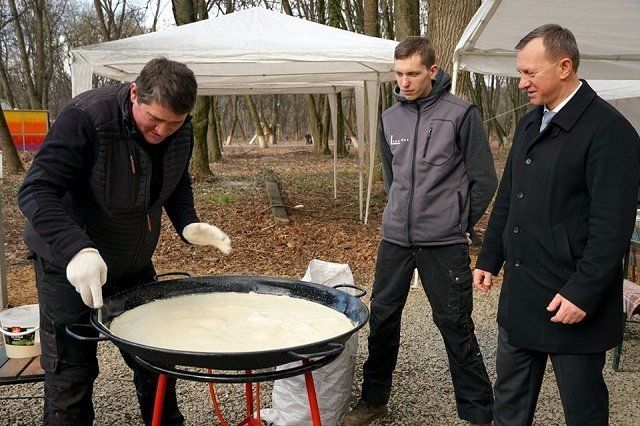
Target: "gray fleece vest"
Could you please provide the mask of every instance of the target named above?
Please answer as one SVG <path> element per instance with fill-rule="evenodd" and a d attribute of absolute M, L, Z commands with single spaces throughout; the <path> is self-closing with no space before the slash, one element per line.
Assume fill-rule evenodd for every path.
<path fill-rule="evenodd" d="M 385 138 L 392 154 L 393 181 L 388 191 L 388 201 L 383 214 L 382 227 L 382 239 L 403 246 L 433 246 L 467 242 L 465 234 L 468 226 L 469 206 L 469 183 L 463 155 L 459 147 L 458 136 L 460 125 L 471 104 L 447 92 L 432 103 L 408 102 L 397 103 L 382 114 L 382 122 Z"/>

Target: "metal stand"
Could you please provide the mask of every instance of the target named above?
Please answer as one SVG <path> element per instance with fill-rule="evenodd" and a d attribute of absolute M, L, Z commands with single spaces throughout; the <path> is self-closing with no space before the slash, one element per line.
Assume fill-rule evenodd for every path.
<path fill-rule="evenodd" d="M 260 418 L 260 410 L 259 391 L 255 392 L 258 395 L 254 410 L 253 385 L 263 381 L 268 381 L 291 377 L 295 375 L 304 374 L 313 426 L 321 426 L 321 420 L 315 387 L 312 374 L 312 370 L 319 368 L 333 361 L 340 353 L 334 353 L 312 361 L 307 358 L 302 359 L 302 366 L 291 368 L 285 370 L 268 372 L 254 373 L 250 370 L 245 370 L 245 374 L 207 374 L 181 370 L 175 368 L 156 365 L 137 356 L 134 356 L 135 361 L 145 368 L 159 374 L 157 385 L 152 418 L 152 426 L 161 426 L 162 413 L 166 388 L 166 377 L 210 383 L 244 383 L 247 411 L 247 417 L 237 426 L 262 426 L 263 424 Z"/>
<path fill-rule="evenodd" d="M 237 426 L 263 426 L 260 416 L 260 402 L 258 397 L 256 401 L 256 408 L 254 411 L 253 382 L 245 382 L 245 392 L 247 412 L 247 417 Z M 166 388 L 167 375 L 161 373 L 158 378 L 152 418 L 152 426 L 160 426 L 162 419 L 162 413 Z M 313 426 L 322 426 L 321 420 L 315 387 L 311 370 L 304 373 Z M 247 376 L 251 376 L 251 371 L 247 370 Z M 308 364 L 308 361 L 302 361 Z"/>

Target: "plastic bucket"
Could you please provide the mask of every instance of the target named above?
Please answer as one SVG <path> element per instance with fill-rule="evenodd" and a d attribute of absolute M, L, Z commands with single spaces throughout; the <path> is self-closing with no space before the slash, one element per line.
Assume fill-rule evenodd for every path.
<path fill-rule="evenodd" d="M 6 354 L 10 358 L 25 358 L 38 356 L 41 352 L 39 334 L 39 304 L 31 304 L 8 309 L 0 312 L 0 331 L 3 335 L 3 338 Z"/>

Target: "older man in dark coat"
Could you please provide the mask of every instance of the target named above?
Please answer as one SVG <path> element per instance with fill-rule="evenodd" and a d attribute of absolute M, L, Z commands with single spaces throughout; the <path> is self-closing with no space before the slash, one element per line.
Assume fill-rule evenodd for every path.
<path fill-rule="evenodd" d="M 602 376 L 606 350 L 618 344 L 622 337 L 622 259 L 628 244 L 634 222 L 640 169 L 640 140 L 637 133 L 624 117 L 595 93 L 584 80 L 578 79 L 579 51 L 571 31 L 556 25 L 543 25 L 525 36 L 516 47 L 520 85 L 536 108 L 519 122 L 474 274 L 474 284 L 484 293 L 491 288 L 493 278 L 504 265 L 505 273 L 498 312 L 499 333 L 496 371 L 494 418 L 496 425 L 531 425 L 547 359 L 552 360 L 567 425 L 606 425 L 608 421 L 608 391 Z"/>

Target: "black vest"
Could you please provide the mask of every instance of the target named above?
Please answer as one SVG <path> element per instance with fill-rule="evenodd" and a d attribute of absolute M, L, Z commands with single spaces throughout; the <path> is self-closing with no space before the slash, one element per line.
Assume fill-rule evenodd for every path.
<path fill-rule="evenodd" d="M 192 148 L 192 125 L 187 121 L 169 140 L 163 157 L 162 186 L 157 199 L 150 205 L 151 161 L 149 156 L 136 140 L 135 127 L 130 114 L 130 93 L 128 83 L 101 88 L 80 95 L 71 102 L 87 113 L 94 123 L 95 162 L 91 170 L 88 181 L 69 193 L 67 203 L 69 214 L 84 230 L 97 247 L 108 266 L 108 277 L 112 279 L 137 272 L 150 263 L 158 241 L 163 203 L 170 197 L 187 168 Z"/>

